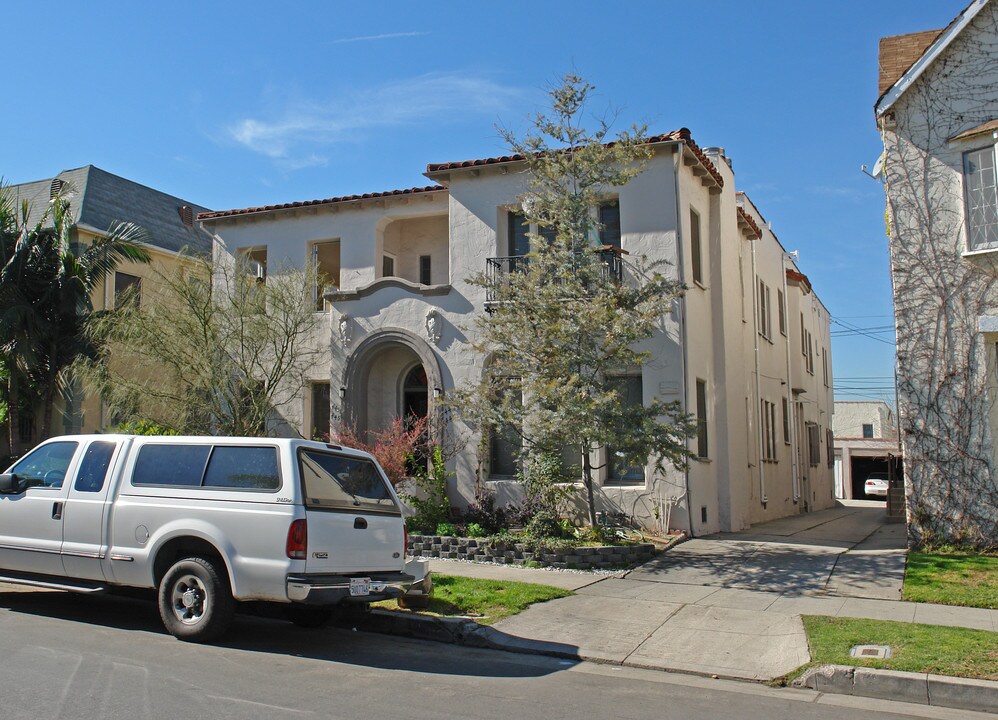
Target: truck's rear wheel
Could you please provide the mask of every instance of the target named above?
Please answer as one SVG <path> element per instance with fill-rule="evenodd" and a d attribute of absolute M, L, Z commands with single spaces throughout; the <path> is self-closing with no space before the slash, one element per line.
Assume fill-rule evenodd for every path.
<path fill-rule="evenodd" d="M 159 607 L 161 618 L 167 630 L 178 639 L 193 642 L 209 642 L 218 638 L 226 631 L 231 623 L 234 611 L 234 603 L 224 567 L 219 568 L 216 560 L 194 556 L 179 560 L 164 575 L 159 587 Z"/>

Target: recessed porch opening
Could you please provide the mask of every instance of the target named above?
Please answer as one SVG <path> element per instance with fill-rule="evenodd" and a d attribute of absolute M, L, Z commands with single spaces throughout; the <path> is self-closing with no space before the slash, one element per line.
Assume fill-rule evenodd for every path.
<path fill-rule="evenodd" d="M 425 217 L 389 220 L 379 234 L 376 244 L 376 256 L 374 264 L 377 279 L 388 277 L 397 277 L 422 285 L 440 285 L 449 283 L 449 223 L 447 214 Z"/>

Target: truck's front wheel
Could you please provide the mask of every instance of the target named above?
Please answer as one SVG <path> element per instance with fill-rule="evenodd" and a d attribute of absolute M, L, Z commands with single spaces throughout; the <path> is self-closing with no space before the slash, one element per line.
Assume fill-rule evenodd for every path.
<path fill-rule="evenodd" d="M 219 568 L 216 560 L 194 556 L 179 560 L 165 574 L 159 585 L 159 611 L 166 630 L 179 639 L 192 642 L 209 642 L 218 638 L 226 631 L 231 623 L 234 611 L 234 604 L 224 567 Z"/>

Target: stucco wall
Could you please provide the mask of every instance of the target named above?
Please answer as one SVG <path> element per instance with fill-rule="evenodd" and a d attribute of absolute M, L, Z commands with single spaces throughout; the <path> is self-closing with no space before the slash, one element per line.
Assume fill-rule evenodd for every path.
<path fill-rule="evenodd" d="M 998 3 L 987 4 L 978 15 L 878 121 L 886 144 L 884 169 L 890 216 L 890 248 L 898 347 L 899 421 L 904 447 L 909 530 L 912 541 L 943 540 L 993 545 L 998 534 L 998 480 L 995 473 L 993 351 L 998 335 L 978 332 L 980 317 L 998 315 L 998 290 L 995 285 L 998 254 L 993 251 L 968 255 L 962 170 L 963 152 L 994 144 L 994 138 L 987 135 L 957 142 L 951 137 L 998 116 Z"/>
<path fill-rule="evenodd" d="M 893 418 L 893 412 L 883 401 L 836 401 L 833 428 L 835 438 L 863 438 L 863 424 L 873 425 L 873 438 L 896 438 L 896 430 Z"/>
<path fill-rule="evenodd" d="M 647 466 L 643 483 L 616 485 L 606 482 L 606 470 L 597 471 L 597 509 L 625 513 L 647 528 L 688 530 L 696 534 L 742 528 L 751 523 L 800 511 L 789 448 L 779 443 L 780 458 L 762 468 L 758 455 L 759 399 L 755 389 L 755 272 L 771 285 L 774 304 L 783 278 L 783 250 L 771 232 L 750 243 L 738 227 L 734 173 L 716 152 L 713 161 L 724 183 L 723 189 L 692 169 L 673 145 L 658 149 L 644 172 L 616 192 L 620 205 L 622 244 L 628 262 L 643 257 L 664 263 L 658 269 L 689 287 L 653 337 L 641 344 L 651 355 L 641 372 L 644 400 L 679 400 L 690 413 L 696 413 L 696 380 L 706 380 L 709 457 L 691 464 L 688 471 L 672 470 L 660 475 Z M 506 217 L 526 188 L 527 177 L 515 168 L 484 166 L 474 172 L 456 171 L 443 179 L 449 190 L 424 197 L 382 199 L 310 212 L 282 212 L 217 222 L 218 253 L 227 258 L 240 248 L 266 244 L 272 273 L 280 262 L 304 263 L 308 242 L 338 238 L 341 243 L 341 295 L 333 297 L 325 328 L 331 339 L 328 365 L 318 365 L 315 374 L 331 381 L 332 418 L 384 424 L 397 409 L 398 377 L 418 353 L 442 397 L 481 378 L 485 359 L 471 349 L 485 305 L 484 293 L 466 281 L 485 270 L 487 258 L 506 255 Z M 487 453 L 473 430 L 453 420 L 447 439 L 457 450 L 450 462 L 452 504 L 462 507 L 473 499 L 478 484 L 487 483 L 503 502 L 517 499 L 521 491 L 515 483 L 488 477 Z M 803 310 L 815 336 L 827 342 L 828 315 L 812 293 L 789 301 L 788 339 L 780 335 L 773 307 L 774 343 L 760 347 L 760 373 L 765 396 L 778 404 L 787 387 L 786 347 L 798 347 L 796 313 Z M 424 247 L 434 254 L 432 286 L 380 279 L 380 255 L 386 248 L 418 257 Z M 831 417 L 830 390 L 808 378 L 798 383 L 812 406 L 804 414 L 827 427 Z M 692 282 L 689 208 L 700 214 L 703 283 Z M 810 469 L 809 506 L 817 510 L 831 494 L 831 469 Z M 426 324 L 430 312 L 439 320 L 439 338 L 431 337 Z M 436 263 L 441 236 L 447 240 L 448 263 Z M 374 369 L 366 375 L 356 370 L 361 360 Z M 606 463 L 603 450 L 592 457 L 597 467 Z M 395 274 L 415 280 L 399 262 Z M 431 417 L 440 405 L 430 397 Z M 286 419 L 291 428 L 299 419 L 291 414 Z"/>

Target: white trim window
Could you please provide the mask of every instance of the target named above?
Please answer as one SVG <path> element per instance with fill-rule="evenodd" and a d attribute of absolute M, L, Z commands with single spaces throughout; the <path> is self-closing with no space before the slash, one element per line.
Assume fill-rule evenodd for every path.
<path fill-rule="evenodd" d="M 966 202 L 968 249 L 972 251 L 998 248 L 998 179 L 996 179 L 996 165 L 995 148 L 993 145 L 981 149 L 965 152 L 963 158 L 964 185 Z"/>

